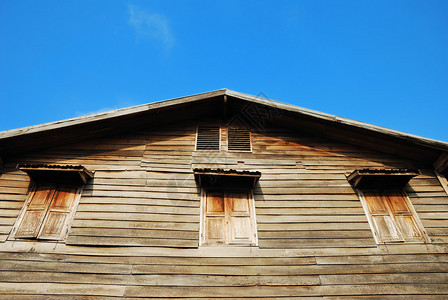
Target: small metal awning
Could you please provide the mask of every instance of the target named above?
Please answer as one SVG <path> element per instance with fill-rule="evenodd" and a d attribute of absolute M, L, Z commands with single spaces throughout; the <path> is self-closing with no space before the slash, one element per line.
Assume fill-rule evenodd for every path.
<path fill-rule="evenodd" d="M 84 167 L 80 165 L 75 166 L 71 165 L 57 165 L 35 164 L 18 164 L 17 169 L 25 172 L 36 182 L 40 182 L 63 183 L 81 185 L 85 184 L 89 179 L 93 178 L 93 173 L 88 170 Z"/>
<path fill-rule="evenodd" d="M 416 176 L 420 174 L 419 170 L 415 169 L 363 169 L 359 170 L 356 170 L 348 176 L 348 180 L 354 187 L 363 189 L 370 188 L 400 188 L 407 184 L 409 180 Z"/>
<path fill-rule="evenodd" d="M 261 176 L 261 172 L 255 171 L 238 171 L 234 170 L 212 169 L 194 169 L 195 180 L 200 186 L 205 187 L 224 187 L 228 188 L 237 187 L 253 187 Z"/>

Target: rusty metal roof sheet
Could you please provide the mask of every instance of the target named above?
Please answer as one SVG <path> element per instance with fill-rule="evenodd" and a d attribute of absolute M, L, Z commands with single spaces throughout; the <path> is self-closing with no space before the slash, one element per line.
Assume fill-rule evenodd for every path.
<path fill-rule="evenodd" d="M 246 175 L 261 176 L 261 172 L 257 171 L 253 171 L 241 170 L 240 171 L 232 169 L 224 170 L 226 169 L 214 169 L 206 168 L 200 169 L 202 168 L 197 168 L 193 170 L 196 173 L 208 173 L 213 174 L 232 175 L 237 175 L 235 176 L 242 175 Z"/>
<path fill-rule="evenodd" d="M 93 173 L 81 165 L 61 165 L 39 164 L 18 164 L 16 169 L 26 172 L 34 181 L 39 182 L 63 183 L 70 184 L 85 184 L 89 179 L 93 178 Z"/>
<path fill-rule="evenodd" d="M 400 188 L 407 184 L 411 178 L 419 175 L 420 171 L 416 169 L 360 169 L 352 172 L 347 178 L 348 180 L 354 187 L 362 189 L 369 189 L 396 188 Z"/>

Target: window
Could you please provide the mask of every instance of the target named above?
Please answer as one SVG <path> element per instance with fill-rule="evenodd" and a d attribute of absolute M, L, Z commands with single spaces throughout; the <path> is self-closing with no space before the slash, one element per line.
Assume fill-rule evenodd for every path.
<path fill-rule="evenodd" d="M 212 126 L 200 125 L 197 127 L 196 146 L 196 150 L 218 151 L 227 146 L 227 151 L 240 151 L 251 152 L 251 133 L 249 129 L 243 127 L 237 126 L 231 126 L 227 128 L 222 128 L 219 126 Z M 224 141 L 225 139 L 225 134 L 227 131 L 227 143 L 221 144 L 221 129 L 224 130 Z"/>
<path fill-rule="evenodd" d="M 196 150 L 198 150 L 219 151 L 220 149 L 220 127 L 218 126 L 199 126 L 197 127 Z"/>
<path fill-rule="evenodd" d="M 67 229 L 68 221 L 73 214 L 75 206 L 79 200 L 80 188 L 74 186 L 60 185 L 54 185 L 40 184 L 35 186 L 34 190 L 30 193 L 24 209 L 18 223 L 17 229 L 15 233 L 15 238 L 33 238 L 59 240 L 65 236 Z"/>
<path fill-rule="evenodd" d="M 257 237 L 253 198 L 251 191 L 233 190 L 235 191 L 223 190 L 205 189 L 202 201 L 201 236 L 201 245 L 257 245 Z"/>
<path fill-rule="evenodd" d="M 67 234 L 70 223 L 74 216 L 75 210 L 79 202 L 83 185 L 94 175 L 82 166 L 60 165 L 46 165 L 42 164 L 34 165 L 25 164 L 16 166 L 18 169 L 27 173 L 32 180 L 32 186 L 25 202 L 25 204 L 18 218 L 11 234 L 11 239 L 19 239 L 23 238 L 34 239 L 57 240 L 63 240 Z"/>
<path fill-rule="evenodd" d="M 228 130 L 228 150 L 231 151 L 251 151 L 251 139 L 250 137 L 251 135 L 249 130 L 245 128 L 235 127 L 229 127 Z"/>
<path fill-rule="evenodd" d="M 402 189 L 408 183 L 410 179 L 420 174 L 419 170 L 411 169 L 364 169 L 362 170 L 356 170 L 348 176 L 348 180 L 358 192 L 374 236 L 377 243 L 396 242 L 425 242 L 429 241 L 422 224 L 415 211 L 409 199 Z"/>
<path fill-rule="evenodd" d="M 373 232 L 378 242 L 422 242 L 426 241 L 426 236 L 420 221 L 415 213 L 409 200 L 405 194 L 399 190 L 367 190 L 361 192 L 368 217 L 369 217 Z"/>

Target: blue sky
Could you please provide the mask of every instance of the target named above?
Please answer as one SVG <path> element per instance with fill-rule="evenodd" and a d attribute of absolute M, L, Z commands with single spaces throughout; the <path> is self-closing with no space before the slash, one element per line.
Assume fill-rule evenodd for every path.
<path fill-rule="evenodd" d="M 448 104 L 448 1 L 368 1 L 364 0 L 346 1 L 220 1 L 80 1 L 22 1 L 0 0 L 0 131 L 104 111 L 225 88 L 254 95 L 263 94 L 272 99 L 324 112 L 448 142 L 447 118 Z"/>

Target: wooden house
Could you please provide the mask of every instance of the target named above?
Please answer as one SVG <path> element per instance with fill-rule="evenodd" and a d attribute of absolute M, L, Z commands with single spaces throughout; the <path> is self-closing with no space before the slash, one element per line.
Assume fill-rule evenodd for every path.
<path fill-rule="evenodd" d="M 448 299 L 448 143 L 433 140 L 228 90 L 217 91 L 34 126 L 0 132 L 0 299 L 58 299 L 64 296 L 78 299 L 155 298 L 228 298 L 385 299 Z"/>

